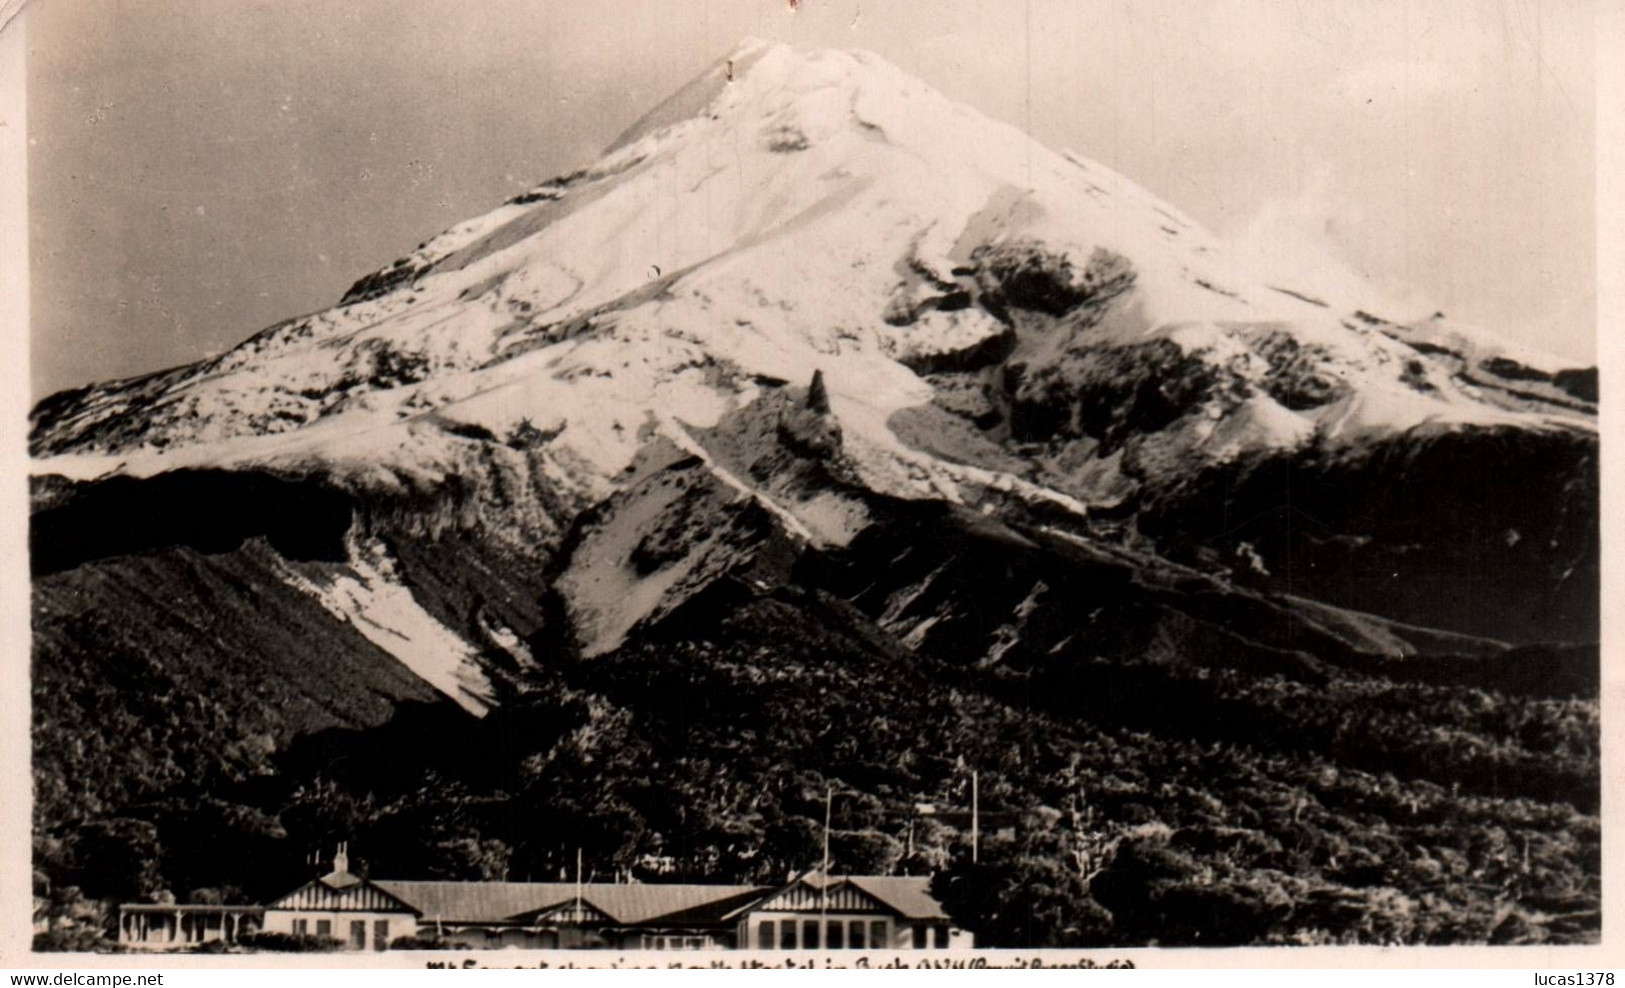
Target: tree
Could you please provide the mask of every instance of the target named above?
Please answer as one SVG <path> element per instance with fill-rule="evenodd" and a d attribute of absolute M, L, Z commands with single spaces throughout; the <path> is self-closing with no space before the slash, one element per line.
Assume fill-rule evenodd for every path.
<path fill-rule="evenodd" d="M 904 847 L 899 841 L 887 834 L 874 830 L 836 831 L 830 834 L 831 871 L 835 874 L 887 875 L 894 872 L 904 853 Z"/>
<path fill-rule="evenodd" d="M 482 838 L 476 833 L 470 836 L 457 837 L 437 842 L 430 849 L 424 872 L 425 877 L 467 881 L 505 881 L 508 877 L 513 853 L 506 843 L 497 839 Z"/>
<path fill-rule="evenodd" d="M 1053 859 L 1011 855 L 974 863 L 962 855 L 948 870 L 935 876 L 930 889 L 957 924 L 974 932 L 979 945 L 993 947 L 1082 947 L 1115 942 L 1112 914 L 1085 893 L 1076 875 Z"/>
<path fill-rule="evenodd" d="M 286 888 L 291 860 L 298 850 L 289 851 L 286 832 L 275 817 L 252 807 L 207 797 L 162 803 L 151 811 L 165 850 L 160 868 L 168 886 L 178 891 L 211 889 L 224 892 L 227 886 L 244 886 L 257 896 L 277 894 Z"/>
<path fill-rule="evenodd" d="M 89 822 L 78 828 L 69 840 L 70 881 L 90 897 L 125 902 L 137 900 L 159 889 L 163 884 L 159 869 L 161 850 L 156 826 L 146 821 L 123 817 Z"/>
<path fill-rule="evenodd" d="M 759 878 L 771 881 L 783 880 L 790 874 L 800 872 L 816 866 L 821 862 L 823 831 L 821 825 L 803 816 L 787 816 L 768 824 L 764 832 Z"/>
<path fill-rule="evenodd" d="M 287 833 L 299 843 L 314 848 L 329 848 L 340 841 L 349 839 L 377 819 L 378 813 L 371 796 L 357 797 L 332 780 L 319 776 L 299 786 L 278 816 Z"/>

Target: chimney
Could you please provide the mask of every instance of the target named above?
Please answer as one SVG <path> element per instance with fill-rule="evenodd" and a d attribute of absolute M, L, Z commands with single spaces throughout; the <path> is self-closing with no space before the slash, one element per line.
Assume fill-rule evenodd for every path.
<path fill-rule="evenodd" d="M 337 846 L 333 861 L 333 876 L 345 875 L 349 874 L 349 860 L 347 852 L 347 842 L 340 842 Z"/>

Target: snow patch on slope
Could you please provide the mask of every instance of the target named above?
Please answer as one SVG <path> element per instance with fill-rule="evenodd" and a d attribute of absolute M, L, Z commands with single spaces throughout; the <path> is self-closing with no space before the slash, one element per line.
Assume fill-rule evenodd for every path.
<path fill-rule="evenodd" d="M 396 576 L 394 562 L 381 543 L 361 543 L 351 540 L 349 565 L 322 576 L 305 576 L 288 571 L 290 582 L 319 601 L 333 616 L 350 624 L 363 636 L 471 713 L 483 717 L 495 703 L 495 691 L 479 664 L 479 650 L 447 628 L 425 610 Z"/>

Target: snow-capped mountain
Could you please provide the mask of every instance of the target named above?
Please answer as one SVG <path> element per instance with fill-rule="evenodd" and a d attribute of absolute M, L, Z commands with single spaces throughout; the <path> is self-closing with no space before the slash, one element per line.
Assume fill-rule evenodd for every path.
<path fill-rule="evenodd" d="M 340 306 L 269 328 L 227 354 L 174 372 L 51 399 L 39 410 L 34 445 L 44 472 L 145 475 L 183 465 L 339 465 L 365 472 L 383 466 L 431 476 L 458 459 L 459 427 L 475 426 L 505 437 L 526 421 L 545 431 L 564 425 L 548 464 L 580 487 L 598 491 L 630 462 L 648 430 L 677 435 L 754 401 L 764 378 L 802 382 L 821 368 L 851 451 L 877 486 L 932 495 L 990 481 L 900 438 L 891 418 L 933 402 L 957 410 L 928 373 L 996 362 L 1025 370 L 1010 396 L 1018 438 L 1050 439 L 1050 424 L 1088 434 L 1091 423 L 1046 401 L 1080 374 L 1119 379 L 1126 365 L 1173 362 L 1195 382 L 1128 456 L 1154 477 L 1260 447 L 1343 444 L 1424 424 L 1589 430 L 1588 410 L 1546 376 L 1563 369 L 1546 359 L 1473 346 L 1465 363 L 1436 359 L 1468 333 L 1394 326 L 1361 311 L 1361 299 L 1322 300 L 1243 280 L 1218 242 L 1177 210 L 1094 162 L 1041 148 L 1023 134 L 956 105 L 872 55 L 747 44 L 657 108 L 585 170 L 550 182 L 444 234 L 356 286 Z M 1124 465 L 1097 451 L 1062 472 L 1107 491 L 1124 480 Z"/>
<path fill-rule="evenodd" d="M 1444 318 L 1400 319 L 1371 300 L 1257 278 L 1199 225 L 1126 179 L 956 105 L 872 55 L 745 44 L 653 111 L 594 162 L 451 229 L 356 284 L 335 307 L 273 325 L 223 355 L 169 371 L 49 396 L 32 413 L 34 866 L 48 882 L 106 899 L 227 887 L 280 896 L 316 847 L 353 839 L 379 872 L 486 881 L 585 866 L 654 880 L 777 881 L 830 855 L 848 873 L 936 872 L 949 914 L 993 945 L 1589 941 L 1600 930 L 1597 376 Z M 982 809 L 1019 822 L 1015 842 L 984 829 L 980 862 L 956 816 L 976 770 Z"/>
<path fill-rule="evenodd" d="M 472 710 L 490 701 L 489 654 L 520 666 L 538 660 L 523 642 L 559 606 L 582 653 L 606 652 L 784 539 L 790 552 L 840 550 L 877 521 L 876 502 L 942 504 L 1119 545 L 1271 591 L 1301 594 L 1419 624 L 1514 640 L 1595 637 L 1595 375 L 1444 320 L 1395 323 L 1357 298 L 1320 298 L 1296 285 L 1256 283 L 1198 223 L 1100 164 L 1055 150 L 953 102 L 873 55 L 746 43 L 652 111 L 592 163 L 451 229 L 356 284 L 336 307 L 273 325 L 224 355 L 163 373 L 52 395 L 33 412 L 34 473 L 42 480 L 35 552 L 57 570 L 109 554 L 86 535 L 85 513 L 121 510 L 94 491 L 163 481 L 175 495 L 151 510 L 188 512 L 187 477 L 211 476 L 225 545 L 260 536 L 299 543 L 288 582 Z M 403 543 L 453 533 L 480 544 L 460 565 L 486 573 L 476 614 L 457 604 L 478 580 L 409 564 Z M 127 521 L 170 536 L 124 538 L 119 551 L 192 542 L 179 518 Z M 317 516 L 282 517 L 263 483 L 307 490 Z"/>

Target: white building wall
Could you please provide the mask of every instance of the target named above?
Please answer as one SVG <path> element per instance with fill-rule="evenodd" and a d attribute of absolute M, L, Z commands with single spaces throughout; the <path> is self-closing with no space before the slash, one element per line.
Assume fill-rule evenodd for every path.
<path fill-rule="evenodd" d="M 853 949 L 852 924 L 860 924 L 863 931 L 862 949 L 890 949 L 897 946 L 898 930 L 891 917 L 867 913 L 846 913 L 831 911 L 826 914 L 798 911 L 756 911 L 746 915 L 738 928 L 738 946 L 743 949 L 794 949 L 799 950 L 810 949 L 805 942 L 806 922 L 820 927 L 817 949 Z M 840 922 L 842 930 L 842 947 L 829 948 L 828 926 Z M 787 945 L 783 932 L 785 923 L 791 923 L 794 930 L 793 947 Z M 765 945 L 762 940 L 764 922 L 772 924 L 772 940 Z M 877 929 L 884 934 L 885 944 L 876 948 L 875 935 Z"/>
<path fill-rule="evenodd" d="M 218 940 L 235 941 L 260 930 L 260 911 L 257 906 L 228 911 L 206 910 L 181 905 L 161 911 L 121 909 L 118 918 L 118 941 L 125 946 L 137 949 L 180 949 Z"/>
<path fill-rule="evenodd" d="M 824 921 L 819 913 L 803 911 L 764 911 L 748 913 L 737 927 L 738 947 L 752 950 L 810 949 L 806 937 L 806 923 L 820 927 L 817 949 L 915 950 L 923 939 L 923 949 L 968 949 L 974 945 L 974 936 L 943 921 L 902 921 L 872 913 L 845 913 L 830 911 Z M 842 942 L 839 948 L 829 947 L 828 926 L 841 923 Z M 864 935 L 860 946 L 854 947 L 852 923 L 861 923 Z M 784 923 L 791 923 L 794 930 L 793 946 L 785 943 Z M 771 941 L 763 943 L 763 923 L 771 923 Z M 883 942 L 875 938 L 876 924 L 884 936 Z"/>
<path fill-rule="evenodd" d="M 417 918 L 411 913 L 393 912 L 300 910 L 268 909 L 264 915 L 264 929 L 269 932 L 330 936 L 344 944 L 346 949 L 380 950 L 387 949 L 389 942 L 399 937 L 416 935 L 418 928 Z M 358 948 L 353 945 L 351 935 L 351 924 L 358 921 L 364 923 L 364 945 Z M 377 925 L 380 921 L 388 924 L 385 935 L 379 938 Z M 323 922 L 328 923 L 326 934 L 321 933 Z"/>

